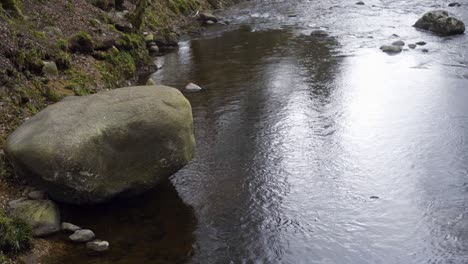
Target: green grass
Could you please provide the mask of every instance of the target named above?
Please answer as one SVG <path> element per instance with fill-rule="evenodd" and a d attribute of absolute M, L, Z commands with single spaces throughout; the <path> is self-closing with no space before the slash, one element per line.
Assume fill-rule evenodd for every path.
<path fill-rule="evenodd" d="M 25 222 L 19 219 L 10 217 L 6 215 L 7 214 L 0 209 L 0 250 L 3 252 L 10 252 L 15 253 L 29 248 L 31 243 L 32 237 L 32 230 L 30 226 Z"/>

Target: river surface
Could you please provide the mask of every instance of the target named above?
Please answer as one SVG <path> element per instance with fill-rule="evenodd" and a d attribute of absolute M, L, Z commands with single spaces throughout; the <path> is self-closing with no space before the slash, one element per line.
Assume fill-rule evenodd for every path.
<path fill-rule="evenodd" d="M 234 7 L 222 14 L 232 22 L 229 26 L 213 26 L 201 37 L 180 43 L 179 50 L 165 56 L 163 68 L 151 76 L 156 82 L 182 89 L 191 81 L 205 88 L 201 93 L 185 93 L 193 108 L 197 146 L 196 158 L 172 178 L 171 182 L 126 207 L 134 210 L 106 208 L 104 216 L 98 216 L 101 209 L 91 209 L 74 220 L 94 228 L 115 246 L 109 255 L 85 260 L 72 253 L 55 256 L 56 263 L 313 263 L 407 263 L 468 263 L 468 36 L 441 37 L 417 30 L 411 26 L 424 12 L 442 7 L 468 23 L 468 1 L 458 8 L 447 8 L 449 1 L 366 1 L 366 5 L 355 5 L 355 1 L 252 1 Z M 427 45 L 392 56 L 380 52 L 379 47 L 400 39 L 408 43 L 426 41 Z M 317 29 L 326 30 L 330 36 L 310 36 L 310 32 Z"/>

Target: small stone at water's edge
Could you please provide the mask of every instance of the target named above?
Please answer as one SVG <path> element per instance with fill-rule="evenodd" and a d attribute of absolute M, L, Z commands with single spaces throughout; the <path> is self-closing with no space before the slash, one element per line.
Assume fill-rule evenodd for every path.
<path fill-rule="evenodd" d="M 95 237 L 95 235 L 93 231 L 86 229 L 76 230 L 69 238 L 70 240 L 74 242 L 87 242 L 93 240 Z"/>
<path fill-rule="evenodd" d="M 109 242 L 105 241 L 96 240 L 94 241 L 88 242 L 87 241 L 86 246 L 88 249 L 98 253 L 102 253 L 108 251 L 110 247 Z"/>
<path fill-rule="evenodd" d="M 82 228 L 73 224 L 67 222 L 63 222 L 61 225 L 61 229 L 64 231 L 75 232 L 81 229 L 82 229 Z"/>
<path fill-rule="evenodd" d="M 402 47 L 401 46 L 393 45 L 384 45 L 379 48 L 384 52 L 389 53 L 398 53 L 402 51 Z"/>

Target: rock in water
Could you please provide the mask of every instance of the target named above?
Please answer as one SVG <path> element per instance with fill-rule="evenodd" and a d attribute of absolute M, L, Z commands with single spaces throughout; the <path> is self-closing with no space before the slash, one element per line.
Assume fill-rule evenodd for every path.
<path fill-rule="evenodd" d="M 64 231 L 73 232 L 75 232 L 81 229 L 82 229 L 82 228 L 73 224 L 67 222 L 63 222 L 61 225 L 61 229 Z"/>
<path fill-rule="evenodd" d="M 88 249 L 98 253 L 101 253 L 109 251 L 109 247 L 110 247 L 109 243 L 106 241 L 94 240 L 96 241 L 88 242 L 87 242 L 86 246 Z"/>
<path fill-rule="evenodd" d="M 141 86 L 122 88 L 83 97 L 70 96 L 48 107 L 28 120 L 8 137 L 5 150 L 15 169 L 16 173 L 47 192 L 50 197 L 60 201 L 76 204 L 93 204 L 103 202 L 120 195 L 128 196 L 140 193 L 154 187 L 187 164 L 194 156 L 195 144 L 191 106 L 187 99 L 176 89 L 164 86 Z"/>
<path fill-rule="evenodd" d="M 448 12 L 443 10 L 438 10 L 434 11 L 431 11 L 424 14 L 423 17 L 418 20 L 414 25 L 415 27 L 420 28 L 444 35 L 448 35 L 463 34 L 465 30 L 465 26 L 464 23 L 456 18 L 449 16 Z"/>
<path fill-rule="evenodd" d="M 31 225 L 33 229 L 33 235 L 37 237 L 50 235 L 60 230 L 60 214 L 57 207 L 52 201 L 48 200 L 26 200 L 17 203 L 12 206 L 11 210 L 13 215 L 25 221 Z"/>
<path fill-rule="evenodd" d="M 400 40 L 398 41 L 396 41 L 392 43 L 392 45 L 401 46 L 401 47 L 405 46 L 405 42 Z"/>
<path fill-rule="evenodd" d="M 398 53 L 402 51 L 402 47 L 397 45 L 384 45 L 379 48 L 384 52 L 389 53 Z"/>
<path fill-rule="evenodd" d="M 95 235 L 93 231 L 86 229 L 76 230 L 71 236 L 70 234 L 69 239 L 74 242 L 87 242 L 93 240 L 95 237 Z"/>
<path fill-rule="evenodd" d="M 201 91 L 202 89 L 201 87 L 193 83 L 190 83 L 186 85 L 185 89 L 188 91 L 194 92 L 197 91 Z"/>

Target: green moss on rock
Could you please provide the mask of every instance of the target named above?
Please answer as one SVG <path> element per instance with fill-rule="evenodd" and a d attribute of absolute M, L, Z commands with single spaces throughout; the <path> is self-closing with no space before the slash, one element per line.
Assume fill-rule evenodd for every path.
<path fill-rule="evenodd" d="M 91 35 L 84 31 L 79 31 L 70 41 L 70 48 L 72 52 L 86 53 L 90 53 L 93 52 L 95 46 L 95 42 Z"/>

